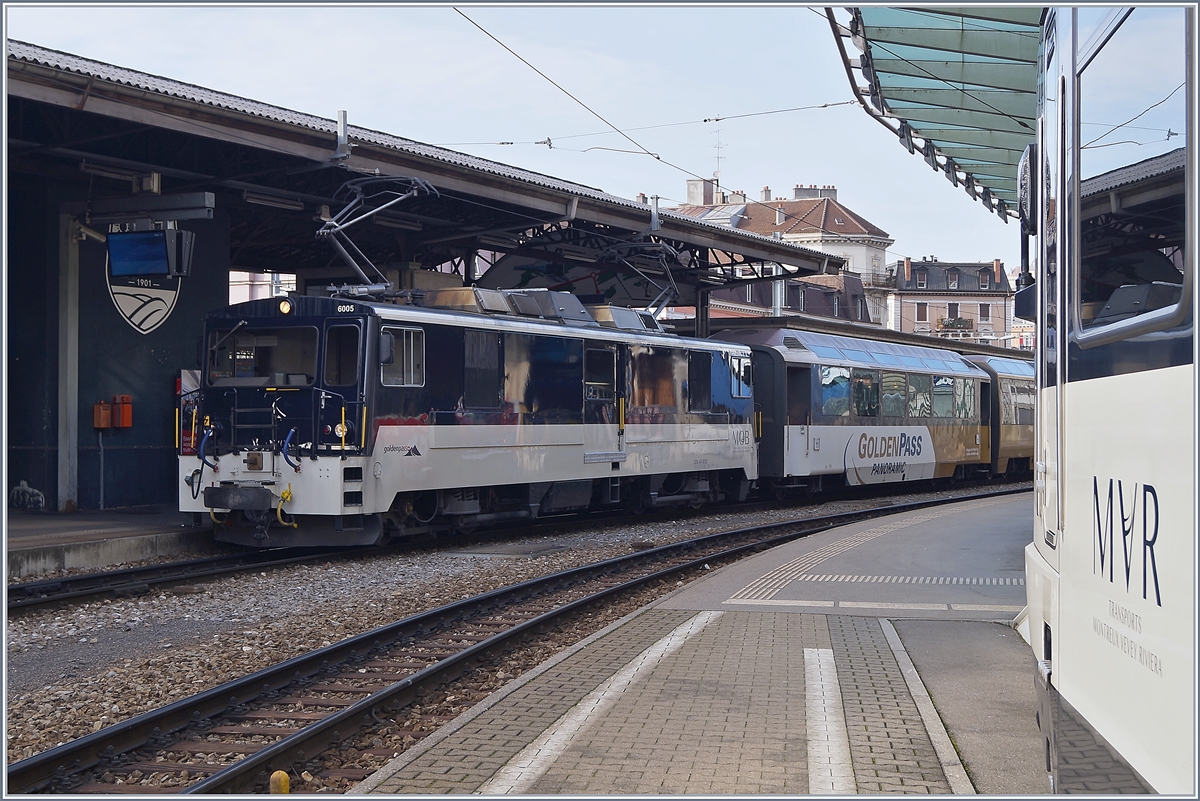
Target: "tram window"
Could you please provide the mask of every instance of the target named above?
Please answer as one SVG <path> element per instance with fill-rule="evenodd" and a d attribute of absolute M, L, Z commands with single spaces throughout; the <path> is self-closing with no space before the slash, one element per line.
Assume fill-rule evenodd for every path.
<path fill-rule="evenodd" d="M 932 405 L 931 384 L 931 375 L 911 374 L 908 377 L 908 418 L 930 418 Z"/>
<path fill-rule="evenodd" d="M 878 371 L 852 369 L 852 412 L 855 416 L 866 417 L 879 417 L 879 383 L 880 379 Z"/>
<path fill-rule="evenodd" d="M 821 366 L 821 413 L 827 416 L 848 416 L 849 412 L 850 378 L 850 372 L 849 368 Z"/>
<path fill-rule="evenodd" d="M 465 381 L 463 402 L 466 409 L 498 409 L 500 404 L 501 382 L 499 335 L 492 332 L 467 329 L 464 333 L 464 361 Z"/>
<path fill-rule="evenodd" d="M 934 376 L 932 382 L 932 404 L 933 418 L 951 418 L 955 416 L 954 405 L 954 378 L 945 376 Z"/>
<path fill-rule="evenodd" d="M 881 377 L 881 412 L 884 417 L 905 417 L 905 401 L 906 379 L 903 373 L 884 371 Z"/>
<path fill-rule="evenodd" d="M 230 329 L 210 331 L 208 361 L 208 384 L 229 386 L 304 385 L 311 384 L 317 374 L 316 362 L 318 333 L 316 327 L 289 327 L 235 332 L 230 337 Z"/>
<path fill-rule="evenodd" d="M 811 375 L 809 367 L 797 367 L 790 366 L 786 367 L 787 383 L 788 425 L 805 425 L 809 422 L 811 387 Z"/>
<path fill-rule="evenodd" d="M 337 325 L 328 327 L 326 336 L 324 383 L 328 386 L 340 386 L 356 384 L 358 376 L 360 328 L 354 325 Z"/>
<path fill-rule="evenodd" d="M 976 415 L 976 383 L 969 379 L 955 378 L 954 383 L 954 416 L 961 419 L 974 419 Z"/>
<path fill-rule="evenodd" d="M 392 334 L 394 343 L 393 362 L 382 366 L 382 383 L 387 386 L 409 386 L 416 387 L 425 386 L 425 371 L 424 367 L 425 353 L 424 331 L 419 329 L 385 327 L 383 332 Z"/>
<path fill-rule="evenodd" d="M 1185 260 L 1185 152 L 1188 127 L 1186 101 L 1185 9 L 1179 8 L 1137 7 L 1126 15 L 1107 15 L 1094 24 L 1079 79 L 1080 180 L 1079 222 L 1080 260 L 1071 288 L 1077 295 L 1077 324 L 1085 329 L 1120 323 L 1153 311 L 1175 306 L 1181 298 Z"/>
<path fill-rule="evenodd" d="M 729 357 L 729 361 L 731 373 L 731 393 L 733 397 L 742 398 L 751 396 L 752 380 L 752 363 L 750 357 Z"/>
<path fill-rule="evenodd" d="M 712 356 L 711 352 L 688 352 L 688 389 L 689 411 L 709 411 L 711 407 L 712 393 L 711 384 Z"/>

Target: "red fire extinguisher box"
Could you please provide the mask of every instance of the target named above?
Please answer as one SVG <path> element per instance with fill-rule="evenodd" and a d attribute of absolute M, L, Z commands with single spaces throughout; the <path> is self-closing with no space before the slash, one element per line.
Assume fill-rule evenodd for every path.
<path fill-rule="evenodd" d="M 113 397 L 112 408 L 112 426 L 115 428 L 128 428 L 132 427 L 132 399 L 131 395 L 124 394 Z"/>

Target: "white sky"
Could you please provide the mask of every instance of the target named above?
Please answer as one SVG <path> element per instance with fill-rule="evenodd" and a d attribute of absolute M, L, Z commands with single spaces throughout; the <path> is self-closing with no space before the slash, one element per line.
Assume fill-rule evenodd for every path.
<path fill-rule="evenodd" d="M 791 197 L 794 184 L 836 185 L 840 202 L 883 229 L 896 241 L 887 260 L 935 254 L 940 261 L 1003 261 L 1010 274 L 1018 268 L 1018 225 L 1005 223 L 901 146 L 896 138 L 854 104 L 704 123 L 704 119 L 848 101 L 853 97 L 823 10 L 798 6 L 459 6 L 465 14 L 662 161 L 643 154 L 585 148 L 638 149 L 447 6 L 85 6 L 5 6 L 5 34 L 11 38 L 332 119 L 344 108 L 352 124 L 458 150 L 633 198 L 638 192 L 660 196 L 665 206 L 684 202 L 688 172 L 710 178 L 720 162 L 721 186 L 758 199 L 764 185 L 777 197 Z"/>

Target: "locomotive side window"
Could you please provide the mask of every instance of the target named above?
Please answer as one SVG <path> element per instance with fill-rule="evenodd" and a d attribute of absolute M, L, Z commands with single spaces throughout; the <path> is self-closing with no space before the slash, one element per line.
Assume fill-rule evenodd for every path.
<path fill-rule="evenodd" d="M 683 359 L 683 352 L 641 345 L 629 348 L 632 365 L 631 390 L 631 407 L 645 410 L 643 414 L 655 415 L 676 411 L 680 403 L 675 391 L 681 382 L 676 376 L 688 367 Z"/>
<path fill-rule="evenodd" d="M 850 368 L 821 366 L 821 412 L 827 416 L 848 416 L 850 411 Z"/>
<path fill-rule="evenodd" d="M 729 357 L 731 373 L 731 395 L 736 398 L 751 397 L 752 379 L 752 363 L 749 357 Z"/>
<path fill-rule="evenodd" d="M 588 348 L 585 353 L 585 400 L 611 400 L 615 399 L 616 375 L 616 352 L 610 349 Z"/>
<path fill-rule="evenodd" d="M 906 379 L 903 373 L 884 371 L 881 378 L 881 399 L 880 403 L 882 415 L 886 417 L 905 417 L 905 401 Z"/>
<path fill-rule="evenodd" d="M 879 413 L 879 372 L 870 370 L 852 369 L 852 397 L 853 415 L 863 417 L 877 417 Z"/>
<path fill-rule="evenodd" d="M 710 352 L 688 352 L 688 391 L 689 411 L 709 411 L 711 407 L 712 390 L 711 385 L 712 356 Z"/>
<path fill-rule="evenodd" d="M 927 418 L 931 416 L 932 404 L 932 384 L 931 375 L 909 374 L 908 379 L 908 418 Z"/>
<path fill-rule="evenodd" d="M 326 336 L 324 383 L 328 386 L 339 386 L 356 384 L 358 376 L 360 330 L 356 325 L 338 325 L 327 328 Z"/>
<path fill-rule="evenodd" d="M 1169 310 L 1163 323 L 1135 325 L 1139 316 L 1177 306 L 1181 300 L 1185 268 L 1185 159 L 1188 130 L 1184 9 L 1140 7 L 1132 10 L 1110 10 L 1090 28 L 1094 33 L 1084 41 L 1078 85 L 1079 231 L 1080 252 L 1071 286 L 1073 321 L 1080 342 L 1100 344 L 1102 327 L 1129 328 L 1128 336 L 1173 325 Z"/>
<path fill-rule="evenodd" d="M 501 383 L 500 354 L 500 335 L 490 331 L 466 330 L 464 334 L 464 358 L 465 382 L 463 403 L 465 408 L 474 409 L 498 409 L 500 405 Z"/>
<path fill-rule="evenodd" d="M 230 333 L 231 329 L 210 331 L 209 338 L 207 381 L 211 385 L 226 386 L 309 385 L 316 375 L 317 329 L 309 327 L 243 330 Z"/>
<path fill-rule="evenodd" d="M 420 387 L 425 385 L 425 344 L 424 331 L 420 329 L 385 327 L 384 332 L 391 333 L 394 339 L 394 354 L 392 364 L 382 365 L 382 383 L 387 386 L 401 386 Z"/>

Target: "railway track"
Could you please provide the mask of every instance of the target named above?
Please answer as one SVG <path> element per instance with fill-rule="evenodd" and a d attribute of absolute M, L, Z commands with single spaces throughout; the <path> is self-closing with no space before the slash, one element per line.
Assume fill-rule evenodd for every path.
<path fill-rule="evenodd" d="M 362 731 L 383 723 L 432 689 L 453 681 L 479 662 L 569 615 L 640 586 L 712 562 L 733 559 L 836 526 L 873 517 L 971 499 L 962 497 L 900 504 L 818 518 L 737 529 L 646 550 L 499 589 L 397 621 L 122 722 L 8 766 L 8 792 L 122 793 L 145 792 L 263 792 L 273 771 L 281 769 L 355 781 L 370 773 L 326 766 L 322 754 L 334 755 Z M 976 498 L 1024 492 L 1010 489 L 970 496 Z M 158 781 L 151 788 L 140 781 L 153 774 Z"/>
<path fill-rule="evenodd" d="M 151 589 L 244 572 L 291 565 L 386 554 L 442 546 L 446 541 L 430 533 L 383 545 L 333 549 L 274 549 L 260 552 L 252 551 L 108 571 L 99 571 L 52 579 L 8 584 L 7 589 L 7 609 L 10 613 L 104 597 L 129 597 L 147 594 Z M 561 519 L 553 519 L 549 521 L 458 535 L 454 541 L 456 547 L 486 543 L 518 529 L 522 536 L 536 536 L 542 532 L 553 533 L 561 526 Z M 657 518 L 675 519 L 705 516 L 727 508 L 706 506 L 700 509 L 661 509 L 638 515 L 615 516 L 608 512 L 596 515 L 594 519 L 619 525 L 626 521 L 651 522 Z M 887 498 L 875 488 L 851 488 L 826 493 L 823 499 L 827 501 Z M 749 513 L 764 508 L 779 508 L 782 502 L 774 500 L 749 501 L 737 507 Z M 805 505 L 805 499 L 797 497 L 789 500 L 792 505 Z M 963 483 L 959 487 L 966 488 L 971 484 Z"/>

